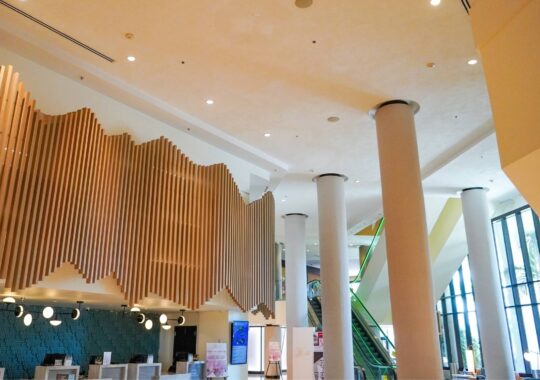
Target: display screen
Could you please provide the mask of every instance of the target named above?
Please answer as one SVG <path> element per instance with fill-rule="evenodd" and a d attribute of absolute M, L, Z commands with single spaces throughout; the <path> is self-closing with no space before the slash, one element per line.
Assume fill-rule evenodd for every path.
<path fill-rule="evenodd" d="M 231 364 L 247 364 L 247 349 L 248 343 L 249 321 L 233 321 L 231 329 Z"/>

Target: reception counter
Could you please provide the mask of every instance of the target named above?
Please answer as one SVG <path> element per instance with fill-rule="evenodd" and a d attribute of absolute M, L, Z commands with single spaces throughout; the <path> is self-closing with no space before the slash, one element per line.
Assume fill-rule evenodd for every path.
<path fill-rule="evenodd" d="M 35 371 L 34 380 L 58 380 L 61 378 L 68 380 L 78 380 L 79 376 L 79 366 L 74 365 L 72 366 L 36 366 Z"/>

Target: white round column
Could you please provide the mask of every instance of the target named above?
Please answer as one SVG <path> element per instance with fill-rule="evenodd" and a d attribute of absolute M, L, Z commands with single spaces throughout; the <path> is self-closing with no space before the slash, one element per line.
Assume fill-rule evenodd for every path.
<path fill-rule="evenodd" d="M 420 109 L 416 103 L 400 100 L 393 100 L 379 104 L 371 113 L 376 122 L 387 248 L 387 257 L 391 300 L 392 318 L 395 334 L 398 378 L 402 380 L 409 379 L 442 379 L 443 377 L 431 272 L 431 261 L 429 255 L 424 201 L 414 120 L 414 114 Z"/>
<path fill-rule="evenodd" d="M 293 328 L 298 327 L 308 327 L 307 286 L 306 242 L 305 224 L 307 215 L 298 213 L 292 213 L 284 215 L 285 229 L 285 278 L 287 338 L 287 372 L 292 379 L 294 375 L 294 362 L 293 357 L 294 351 L 293 338 Z"/>
<path fill-rule="evenodd" d="M 463 190 L 461 194 L 463 213 L 469 253 L 469 261 L 475 296 L 476 310 L 480 336 L 485 370 L 487 379 L 509 379 L 514 378 L 511 349 L 502 296 L 501 285 L 486 193 L 485 188 L 469 188 Z"/>
<path fill-rule="evenodd" d="M 349 275 L 347 245 L 347 228 L 344 184 L 347 178 L 342 175 L 330 173 L 320 175 L 314 179 L 317 185 L 320 255 L 321 283 L 322 323 L 324 338 L 324 374 L 326 379 L 353 379 L 353 365 L 352 330 L 349 282 Z"/>

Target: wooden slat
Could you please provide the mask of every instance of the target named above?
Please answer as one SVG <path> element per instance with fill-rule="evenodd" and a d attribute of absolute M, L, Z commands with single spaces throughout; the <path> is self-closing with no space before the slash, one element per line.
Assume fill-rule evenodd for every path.
<path fill-rule="evenodd" d="M 136 146 L 128 135 L 106 136 L 91 110 L 83 109 L 63 115 L 51 116 L 41 113 L 11 67 L 0 66 L 0 277 L 12 291 L 19 291 L 35 284 L 67 262 L 72 263 L 89 283 L 108 276 L 115 276 L 130 305 L 153 293 L 190 309 L 198 308 L 225 288 L 243 311 L 258 307 L 268 316 L 274 312 L 273 288 L 274 252 L 274 200 L 270 192 L 251 204 L 245 203 L 228 169 L 222 164 L 205 167 L 193 163 L 164 137 Z"/>

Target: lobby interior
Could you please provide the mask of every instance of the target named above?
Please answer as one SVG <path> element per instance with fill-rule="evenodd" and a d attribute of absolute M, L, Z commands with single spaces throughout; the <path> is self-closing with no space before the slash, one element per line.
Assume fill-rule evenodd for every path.
<path fill-rule="evenodd" d="M 280 368 L 288 379 L 498 379 L 540 378 L 540 175 L 540 52 L 535 47 L 540 36 L 538 0 L 249 0 L 145 1 L 0 0 L 0 378 L 158 378 L 169 379 L 279 377 Z M 63 365 L 44 367 L 46 354 L 63 353 Z M 136 372 L 138 356 L 144 356 L 150 372 Z M 98 361 L 112 351 L 112 367 Z M 246 336 L 236 339 L 237 328 Z"/>

